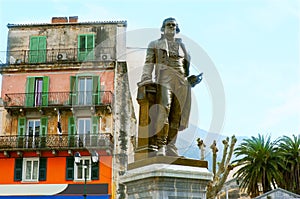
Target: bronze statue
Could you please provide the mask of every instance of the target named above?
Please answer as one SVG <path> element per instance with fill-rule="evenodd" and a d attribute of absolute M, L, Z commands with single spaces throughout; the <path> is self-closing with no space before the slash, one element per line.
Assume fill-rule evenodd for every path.
<path fill-rule="evenodd" d="M 189 77 L 190 56 L 181 38 L 176 38 L 175 35 L 180 32 L 178 25 L 175 19 L 170 17 L 163 21 L 161 29 L 162 34 L 161 38 L 153 41 L 148 45 L 146 57 L 141 81 L 138 85 L 141 86 L 152 82 L 152 72 L 155 71 L 155 75 L 154 79 L 157 86 L 156 93 L 157 114 L 155 120 L 156 144 L 158 148 L 157 155 L 168 156 L 179 156 L 175 145 L 178 131 L 183 130 L 188 127 L 188 123 L 191 105 L 191 88 L 202 81 L 202 73 L 197 76 L 193 75 Z"/>

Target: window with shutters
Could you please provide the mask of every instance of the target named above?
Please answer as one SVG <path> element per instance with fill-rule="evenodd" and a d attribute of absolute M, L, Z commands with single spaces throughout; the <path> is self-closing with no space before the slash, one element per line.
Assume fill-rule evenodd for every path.
<path fill-rule="evenodd" d="M 99 118 L 98 116 L 94 116 L 92 117 L 77 118 L 77 120 L 75 120 L 74 116 L 69 118 L 68 130 L 69 142 L 69 146 L 85 147 L 90 146 L 98 146 L 99 134 L 98 129 L 99 131 Z"/>
<path fill-rule="evenodd" d="M 70 99 L 70 103 L 73 105 L 99 105 L 100 103 L 100 80 L 99 76 L 81 76 L 77 75 L 79 76 L 71 76 L 70 79 L 70 88 L 71 92 Z"/>
<path fill-rule="evenodd" d="M 31 36 L 30 39 L 29 47 L 30 51 L 29 50 L 29 55 L 28 59 L 30 63 L 42 63 L 46 62 L 46 36 Z"/>
<path fill-rule="evenodd" d="M 43 117 L 39 119 L 31 119 L 27 120 L 26 118 L 22 117 L 21 116 L 18 120 L 18 147 L 21 148 L 42 148 L 46 146 L 46 140 L 48 124 L 48 119 L 47 117 Z"/>
<path fill-rule="evenodd" d="M 23 175 L 22 180 L 25 181 L 38 181 L 39 173 L 39 158 L 24 158 L 23 161 Z"/>
<path fill-rule="evenodd" d="M 78 60 L 81 61 L 89 61 L 94 60 L 94 49 L 95 43 L 94 34 L 80 34 L 82 35 L 78 35 Z"/>
<path fill-rule="evenodd" d="M 14 175 L 14 180 L 17 181 L 31 182 L 44 181 L 46 180 L 47 173 L 46 167 L 47 169 L 47 158 L 41 157 L 42 158 L 35 157 L 33 158 L 16 158 L 15 161 L 15 165 L 14 170 L 15 168 Z"/>
<path fill-rule="evenodd" d="M 45 76 L 41 77 L 27 77 L 26 88 L 26 106 L 29 107 L 34 107 L 47 106 L 48 104 L 48 97 L 49 77 Z"/>
<path fill-rule="evenodd" d="M 92 163 L 91 158 L 90 156 L 82 156 L 79 164 L 74 164 L 74 180 L 76 180 L 81 181 L 86 179 L 87 180 L 95 180 L 99 179 L 99 163 Z"/>

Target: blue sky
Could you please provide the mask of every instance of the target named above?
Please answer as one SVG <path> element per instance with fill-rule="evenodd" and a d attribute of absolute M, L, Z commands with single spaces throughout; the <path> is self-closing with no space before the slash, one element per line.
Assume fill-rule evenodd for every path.
<path fill-rule="evenodd" d="M 6 51 L 7 29 L 7 23 L 49 23 L 52 16 L 78 16 L 80 22 L 93 21 L 126 20 L 128 24 L 127 31 L 132 32 L 143 29 L 158 29 L 161 25 L 162 20 L 167 17 L 172 16 L 177 19 L 182 35 L 197 45 L 191 53 L 195 72 L 206 71 L 206 66 L 198 65 L 197 59 L 200 52 L 209 58 L 215 70 L 214 76 L 208 70 L 203 81 L 195 90 L 194 111 L 192 118 L 197 118 L 193 123 L 205 130 L 210 131 L 212 118 L 214 117 L 213 109 L 219 106 L 217 102 L 224 100 L 225 120 L 220 122 L 222 127 L 217 133 L 228 135 L 247 135 L 268 134 L 275 138 L 284 135 L 300 134 L 300 1 L 296 0 L 184 0 L 163 1 L 159 0 L 146 1 L 130 0 L 126 1 L 108 0 L 46 0 L 42 1 L 34 0 L 0 0 L 0 51 Z M 214 99 L 219 95 L 214 95 L 215 88 L 212 84 L 218 81 L 222 83 L 224 94 L 224 99 Z M 128 46 L 133 45 L 132 38 L 128 40 Z"/>

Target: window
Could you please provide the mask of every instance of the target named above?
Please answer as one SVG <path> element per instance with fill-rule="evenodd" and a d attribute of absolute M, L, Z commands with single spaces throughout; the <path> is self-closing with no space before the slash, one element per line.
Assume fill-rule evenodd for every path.
<path fill-rule="evenodd" d="M 23 181 L 38 181 L 39 162 L 39 158 L 24 158 L 23 165 Z"/>
<path fill-rule="evenodd" d="M 91 125 L 91 119 L 89 118 L 79 118 L 78 121 L 78 138 L 79 146 L 88 146 L 90 145 L 90 141 Z"/>
<path fill-rule="evenodd" d="M 15 161 L 15 165 L 14 180 L 17 181 L 30 181 L 34 182 L 39 181 L 44 181 L 46 180 L 46 176 L 47 158 L 45 158 L 41 157 L 41 158 L 36 157 L 34 158 L 16 158 Z"/>
<path fill-rule="evenodd" d="M 81 61 L 90 60 L 94 60 L 94 48 L 95 42 L 94 35 L 92 34 L 83 34 L 78 36 L 78 60 Z"/>
<path fill-rule="evenodd" d="M 47 117 L 43 117 L 39 119 L 31 119 L 27 120 L 27 119 L 23 117 L 19 117 L 21 118 L 18 118 L 18 147 L 23 148 L 23 147 L 28 148 L 38 148 L 45 147 L 46 145 L 46 140 L 48 124 L 48 119 Z"/>
<path fill-rule="evenodd" d="M 26 90 L 26 106 L 28 107 L 32 107 L 47 106 L 48 104 L 48 91 L 49 81 L 49 77 L 45 76 L 43 77 L 27 77 Z"/>
<path fill-rule="evenodd" d="M 92 78 L 90 77 L 80 77 L 78 83 L 78 99 L 79 105 L 91 105 L 92 103 L 92 95 L 93 87 Z"/>
<path fill-rule="evenodd" d="M 81 156 L 81 161 L 79 165 L 76 165 L 73 157 L 66 157 L 66 180 L 84 180 L 86 173 L 86 179 L 89 180 L 98 180 L 99 178 L 99 163 L 100 162 L 91 164 L 91 157 L 89 156 L 83 156 L 82 158 Z M 89 166 L 84 166 L 81 164 L 87 165 Z"/>
<path fill-rule="evenodd" d="M 98 146 L 99 132 L 98 133 L 99 127 L 98 129 L 99 123 L 99 117 L 95 116 L 91 117 L 85 118 L 78 118 L 76 121 L 74 117 L 69 117 L 68 130 L 69 142 L 69 146 L 77 146 L 81 147 L 94 146 Z"/>
<path fill-rule="evenodd" d="M 29 148 L 35 148 L 39 146 L 40 126 L 40 121 L 39 119 L 37 120 L 28 120 L 26 135 L 26 147 Z"/>
<path fill-rule="evenodd" d="M 70 104 L 75 105 L 96 105 L 100 104 L 100 80 L 99 76 L 71 76 L 70 79 L 70 92 L 71 90 L 70 97 Z"/>
<path fill-rule="evenodd" d="M 31 36 L 30 39 L 29 49 L 30 48 L 29 54 L 29 58 L 28 58 L 30 63 L 39 63 L 46 62 L 46 36 Z"/>
<path fill-rule="evenodd" d="M 91 157 L 82 157 L 82 158 L 79 165 L 75 164 L 74 163 L 75 167 L 75 170 L 74 168 L 75 174 L 75 180 L 84 180 L 86 176 L 87 181 L 88 180 L 91 180 L 91 175 L 90 177 L 91 169 Z"/>

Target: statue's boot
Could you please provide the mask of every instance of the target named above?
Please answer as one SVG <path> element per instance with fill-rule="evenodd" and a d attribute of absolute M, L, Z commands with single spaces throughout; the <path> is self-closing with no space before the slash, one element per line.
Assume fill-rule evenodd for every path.
<path fill-rule="evenodd" d="M 156 154 L 158 156 L 166 156 L 166 149 L 167 141 L 168 131 L 169 127 L 168 124 L 165 124 L 161 130 L 157 133 L 157 138 L 156 143 L 157 141 L 158 150 Z"/>
<path fill-rule="evenodd" d="M 169 128 L 168 136 L 167 141 L 167 148 L 166 155 L 169 156 L 179 156 L 178 153 L 177 147 L 175 145 L 177 138 L 178 130 L 173 128 Z"/>

